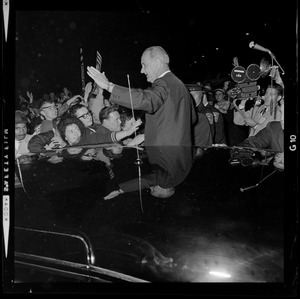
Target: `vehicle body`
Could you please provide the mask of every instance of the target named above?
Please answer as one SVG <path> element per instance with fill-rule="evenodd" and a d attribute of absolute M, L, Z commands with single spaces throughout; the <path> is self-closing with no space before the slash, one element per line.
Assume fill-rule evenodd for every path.
<path fill-rule="evenodd" d="M 202 157 L 194 158 L 193 165 L 181 182 L 175 188 L 175 194 L 168 198 L 159 198 L 152 196 L 143 178 L 152 171 L 154 164 L 150 163 L 147 149 L 134 149 L 124 147 L 120 153 L 110 158 L 110 169 L 103 161 L 94 159 L 87 161 L 69 156 L 58 163 L 49 163 L 49 156 L 32 157 L 31 162 L 27 164 L 16 164 L 16 173 L 20 182 L 19 187 L 15 189 L 15 227 L 14 243 L 15 273 L 14 284 L 21 286 L 25 283 L 50 283 L 55 285 L 60 282 L 75 283 L 121 282 L 233 282 L 284 282 L 284 244 L 283 223 L 284 172 L 276 171 L 271 163 L 267 165 L 244 165 L 233 166 L 229 163 L 232 152 L 230 148 L 206 148 Z M 104 195 L 118 186 L 118 182 L 135 181 L 138 188 L 108 200 L 103 199 Z M 109 173 L 108 169 L 113 170 L 113 180 Z"/>

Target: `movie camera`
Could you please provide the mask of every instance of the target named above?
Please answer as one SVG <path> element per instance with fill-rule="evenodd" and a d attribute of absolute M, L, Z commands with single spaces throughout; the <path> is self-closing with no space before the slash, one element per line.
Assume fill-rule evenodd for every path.
<path fill-rule="evenodd" d="M 246 99 L 250 98 L 254 98 L 258 96 L 259 86 L 257 85 L 257 81 L 260 77 L 261 75 L 261 71 L 260 67 L 256 64 L 250 64 L 246 69 L 242 66 L 237 65 L 232 69 L 231 73 L 231 77 L 233 81 L 237 83 L 235 87 L 229 91 L 229 95 L 233 98 Z"/>

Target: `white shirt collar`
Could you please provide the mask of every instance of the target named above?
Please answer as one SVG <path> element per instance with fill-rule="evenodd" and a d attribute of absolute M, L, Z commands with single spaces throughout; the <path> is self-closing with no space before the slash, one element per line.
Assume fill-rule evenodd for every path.
<path fill-rule="evenodd" d="M 159 76 L 158 78 L 164 77 L 163 76 L 167 73 L 172 71 L 168 70 L 166 71 Z"/>
<path fill-rule="evenodd" d="M 18 151 L 21 141 L 19 141 L 15 139 L 15 151 Z"/>
<path fill-rule="evenodd" d="M 19 144 L 23 142 L 24 142 L 25 137 L 24 139 L 20 140 L 15 139 L 15 144 Z"/>

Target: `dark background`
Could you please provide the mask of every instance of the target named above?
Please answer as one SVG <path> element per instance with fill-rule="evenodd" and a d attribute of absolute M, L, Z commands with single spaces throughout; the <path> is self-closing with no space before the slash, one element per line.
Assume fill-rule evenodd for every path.
<path fill-rule="evenodd" d="M 80 48 L 83 49 L 85 71 L 87 66 L 95 66 L 96 50 L 100 52 L 103 60 L 102 69 L 110 80 L 121 85 L 128 86 L 127 73 L 130 77 L 131 87 L 148 87 L 145 76 L 140 73 L 141 67 L 140 60 L 143 50 L 150 46 L 161 45 L 170 54 L 170 68 L 185 84 L 197 81 L 211 80 L 217 83 L 230 76 L 233 65 L 233 58 L 238 57 L 240 65 L 246 68 L 251 63 L 259 64 L 262 57 L 271 60 L 268 53 L 248 48 L 251 41 L 271 50 L 286 73 L 283 79 L 286 85 L 295 83 L 296 48 L 296 1 L 287 1 L 279 3 L 270 0 L 260 1 L 191 1 L 173 2 L 132 0 L 119 3 L 112 2 L 107 7 L 97 2 L 86 1 L 64 7 L 54 1 L 31 5 L 30 1 L 15 7 L 15 19 L 16 91 L 26 95 L 27 90 L 32 91 L 36 99 L 44 93 L 61 92 L 64 86 L 69 87 L 75 95 L 81 92 Z M 85 83 L 92 81 L 85 72 Z"/>
<path fill-rule="evenodd" d="M 60 0 L 44 1 L 10 1 L 8 41 L 4 42 L 4 31 L 2 23 L 2 116 L 2 127 L 9 146 L 4 142 L 3 161 L 7 163 L 7 155 L 11 159 L 9 166 L 9 195 L 14 198 L 14 101 L 19 90 L 25 97 L 27 90 L 33 92 L 35 100 L 45 92 L 60 92 L 64 85 L 70 87 L 74 93 L 81 91 L 79 48 L 83 48 L 85 66 L 95 65 L 96 51 L 100 51 L 103 58 L 102 69 L 111 81 L 127 86 L 127 75 L 129 73 L 132 87 L 140 87 L 149 86 L 141 72 L 140 58 L 143 50 L 148 46 L 157 45 L 163 46 L 171 56 L 171 70 L 186 83 L 194 81 L 221 78 L 228 75 L 233 67 L 232 62 L 234 57 L 238 57 L 240 65 L 246 67 L 253 62 L 259 64 L 262 57 L 269 58 L 270 54 L 249 48 L 249 43 L 253 41 L 271 50 L 285 71 L 283 78 L 286 88 L 286 100 L 285 111 L 288 117 L 285 118 L 285 190 L 286 194 L 285 215 L 286 239 L 290 248 L 293 244 L 296 227 L 298 176 L 298 151 L 289 150 L 290 146 L 296 145 L 298 132 L 298 55 L 298 1 L 293 0 L 277 2 L 272 0 L 236 1 L 182 1 L 178 3 L 167 1 L 111 1 L 103 7 L 103 0 L 73 2 Z M 8 260 L 3 261 L 4 274 L 12 270 L 13 250 Z M 11 217 L 11 229 L 14 224 L 14 217 Z M 86 76 L 86 82 L 92 81 Z M 14 203 L 12 199 L 12 212 Z"/>

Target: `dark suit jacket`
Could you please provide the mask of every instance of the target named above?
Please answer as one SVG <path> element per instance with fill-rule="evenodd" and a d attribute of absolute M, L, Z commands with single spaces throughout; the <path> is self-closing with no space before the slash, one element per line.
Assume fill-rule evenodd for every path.
<path fill-rule="evenodd" d="M 54 133 L 51 129 L 51 131 L 49 131 L 35 135 L 31 138 L 28 144 L 28 150 L 32 153 L 38 153 L 45 152 L 46 150 L 45 145 L 49 145 L 51 143 L 51 139 L 54 137 Z"/>
<path fill-rule="evenodd" d="M 181 80 L 176 77 L 173 73 L 169 72 L 162 77 L 155 80 L 150 88 L 144 90 L 140 89 L 131 89 L 132 101 L 133 109 L 146 111 L 145 118 L 145 145 L 154 146 L 192 146 L 192 126 L 196 119 L 196 114 L 192 99 L 188 90 Z M 131 108 L 131 103 L 129 89 L 121 86 L 115 85 L 110 96 L 110 101 L 126 107 Z"/>
<path fill-rule="evenodd" d="M 284 150 L 284 132 L 282 128 L 281 123 L 280 121 L 273 121 L 268 123 L 266 127 L 260 131 L 254 136 L 249 137 L 242 142 L 237 145 L 239 146 L 252 147 L 262 149 L 270 149 L 276 151 L 283 152 Z"/>

